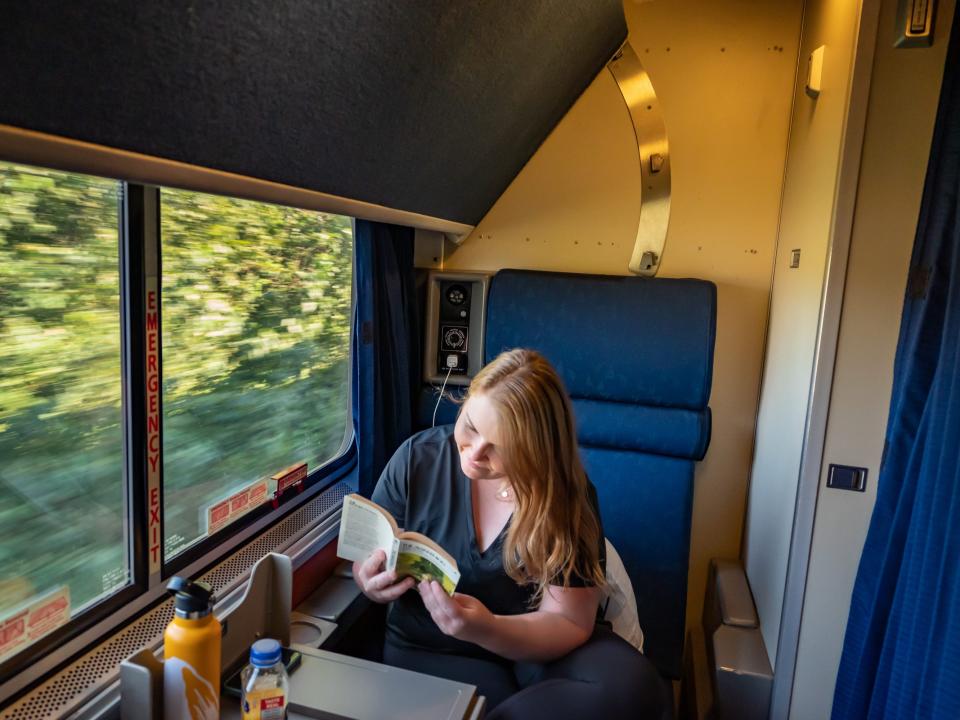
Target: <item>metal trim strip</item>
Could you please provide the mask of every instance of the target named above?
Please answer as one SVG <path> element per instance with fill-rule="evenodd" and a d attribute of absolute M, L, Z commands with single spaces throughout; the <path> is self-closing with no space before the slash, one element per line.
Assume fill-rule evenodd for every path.
<path fill-rule="evenodd" d="M 671 205 L 671 166 L 668 137 L 661 107 L 649 76 L 632 46 L 627 41 L 607 66 L 621 93 L 633 125 L 639 158 L 641 179 L 638 225 L 634 249 L 629 264 L 629 271 L 640 275 L 654 277 L 659 270 L 668 231 Z"/>
<path fill-rule="evenodd" d="M 305 189 L 180 162 L 0 124 L 0 158 L 15 162 L 121 179 L 134 182 L 181 188 L 285 205 L 447 233 L 458 238 L 466 237 L 473 229 L 471 225 Z"/>

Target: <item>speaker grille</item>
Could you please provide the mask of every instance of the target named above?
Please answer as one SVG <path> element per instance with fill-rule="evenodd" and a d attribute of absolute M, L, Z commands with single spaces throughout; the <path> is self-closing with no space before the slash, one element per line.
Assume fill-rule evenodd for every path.
<path fill-rule="evenodd" d="M 173 600 L 168 599 L 33 690 L 0 714 L 0 720 L 32 720 L 61 717 L 78 708 L 94 693 L 99 692 L 119 677 L 119 666 L 122 661 L 144 648 L 159 646 L 165 628 L 173 616 Z M 267 553 L 283 547 L 314 522 L 339 506 L 346 494 L 352 491 L 346 484 L 340 483 L 325 491 L 205 574 L 202 579 L 213 587 L 215 593 L 219 593 L 247 573 L 257 561 Z"/>

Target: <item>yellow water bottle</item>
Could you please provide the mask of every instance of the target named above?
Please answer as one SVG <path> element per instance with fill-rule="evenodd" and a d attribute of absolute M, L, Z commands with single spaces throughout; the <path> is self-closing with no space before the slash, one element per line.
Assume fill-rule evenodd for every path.
<path fill-rule="evenodd" d="M 212 615 L 213 596 L 212 589 L 204 583 L 173 577 L 166 589 L 175 595 L 175 616 L 164 632 L 164 678 L 163 691 L 165 720 L 218 720 L 221 654 L 221 623 Z"/>

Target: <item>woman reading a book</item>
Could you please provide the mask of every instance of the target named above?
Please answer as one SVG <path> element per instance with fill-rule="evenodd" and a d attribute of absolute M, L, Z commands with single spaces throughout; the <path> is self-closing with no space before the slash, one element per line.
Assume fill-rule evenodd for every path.
<path fill-rule="evenodd" d="M 434 428 L 412 436 L 396 451 L 383 473 L 371 498 L 394 516 L 400 527 L 427 535 L 456 559 L 461 575 L 456 594 L 448 595 L 436 581 L 419 581 L 385 571 L 385 554 L 379 551 L 354 566 L 354 576 L 362 592 L 376 603 L 390 603 L 383 656 L 386 663 L 474 684 L 496 709 L 489 717 L 585 717 L 587 713 L 608 717 L 659 717 L 660 693 L 656 671 L 635 649 L 595 622 L 604 581 L 604 541 L 595 492 L 580 462 L 570 400 L 554 368 L 540 355 L 527 349 L 502 353 L 473 379 L 455 426 Z"/>

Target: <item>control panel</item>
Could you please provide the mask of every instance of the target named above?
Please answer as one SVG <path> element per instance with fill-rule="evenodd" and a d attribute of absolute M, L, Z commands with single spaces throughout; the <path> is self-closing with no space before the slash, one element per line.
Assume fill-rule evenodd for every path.
<path fill-rule="evenodd" d="M 437 365 L 441 372 L 448 370 L 453 374 L 466 375 L 468 367 L 469 324 L 471 289 L 470 285 L 459 281 L 440 280 L 440 295 L 438 347 Z"/>
<path fill-rule="evenodd" d="M 488 277 L 484 274 L 435 272 L 430 274 L 428 281 L 426 339 L 424 376 L 430 382 L 441 382 L 446 380 L 451 384 L 467 384 L 469 380 L 482 366 L 482 343 L 484 327 L 484 307 Z"/>

